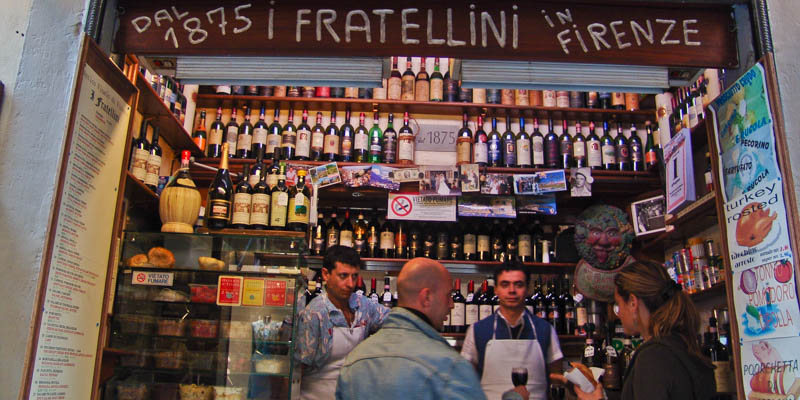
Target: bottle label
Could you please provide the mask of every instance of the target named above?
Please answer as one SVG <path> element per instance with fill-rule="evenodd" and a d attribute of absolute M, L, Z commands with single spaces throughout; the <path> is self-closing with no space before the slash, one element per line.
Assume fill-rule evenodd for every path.
<path fill-rule="evenodd" d="M 212 129 L 209 134 L 209 144 L 212 145 L 221 145 L 222 141 L 222 133 L 223 133 L 221 129 Z"/>
<path fill-rule="evenodd" d="M 451 326 L 458 327 L 463 327 L 465 324 L 465 303 L 455 303 L 451 311 L 451 315 L 450 322 Z"/>
<path fill-rule="evenodd" d="M 194 136 L 193 141 L 201 151 L 205 151 L 206 147 L 206 139 L 200 136 Z"/>
<path fill-rule="evenodd" d="M 532 257 L 531 235 L 526 234 L 522 234 L 518 236 L 518 255 L 521 257 Z"/>
<path fill-rule="evenodd" d="M 402 138 L 399 140 L 398 151 L 398 159 L 401 161 L 407 161 L 414 162 L 414 138 L 408 139 Z"/>
<path fill-rule="evenodd" d="M 556 92 L 552 90 L 544 90 L 542 91 L 543 101 L 543 106 L 546 107 L 556 107 L 557 105 L 556 96 Z"/>
<path fill-rule="evenodd" d="M 400 100 L 401 98 L 402 88 L 401 79 L 396 77 L 392 78 L 389 78 L 388 83 L 388 88 L 387 95 L 389 100 Z"/>
<path fill-rule="evenodd" d="M 501 104 L 506 105 L 514 105 L 515 98 L 514 94 L 514 90 L 508 89 L 502 89 L 501 92 Z"/>
<path fill-rule="evenodd" d="M 432 79 L 430 82 L 430 99 L 432 100 L 441 101 L 443 98 L 443 79 Z"/>
<path fill-rule="evenodd" d="M 147 161 L 146 172 L 144 183 L 147 185 L 158 186 L 159 174 L 162 158 L 161 156 L 150 154 Z"/>
<path fill-rule="evenodd" d="M 557 163 L 560 155 L 560 149 L 559 144 L 557 140 L 550 140 L 545 142 L 545 155 L 546 163 L 551 165 Z"/>
<path fill-rule="evenodd" d="M 625 104 L 625 94 L 622 92 L 613 92 L 612 95 L 612 105 L 616 106 L 620 105 L 624 106 Z"/>
<path fill-rule="evenodd" d="M 255 128 L 253 132 L 253 135 L 252 142 L 256 144 L 266 144 L 267 136 L 268 132 L 266 129 L 262 128 Z"/>
<path fill-rule="evenodd" d="M 380 249 L 385 250 L 390 250 L 394 249 L 394 232 L 380 232 Z"/>
<path fill-rule="evenodd" d="M 598 140 L 590 140 L 586 142 L 586 146 L 588 154 L 588 166 L 592 167 L 601 166 L 602 164 L 602 155 L 600 143 Z"/>
<path fill-rule="evenodd" d="M 594 346 L 589 345 L 585 347 L 584 352 L 584 358 L 593 358 L 595 354 L 595 351 Z"/>
<path fill-rule="evenodd" d="M 473 234 L 465 234 L 463 237 L 463 250 L 465 254 L 476 254 L 477 245 L 477 236 Z"/>
<path fill-rule="evenodd" d="M 472 94 L 473 92 L 472 102 L 475 104 L 485 104 L 486 102 L 486 89 L 477 88 L 473 88 Z"/>
<path fill-rule="evenodd" d="M 736 390 L 731 369 L 730 362 L 728 361 L 712 361 L 712 363 L 715 367 L 714 374 L 716 386 L 718 392 L 735 392 Z"/>
<path fill-rule="evenodd" d="M 489 305 L 479 305 L 479 317 L 478 315 L 479 320 L 487 317 L 491 315 L 492 315 L 492 307 L 489 303 Z"/>
<path fill-rule="evenodd" d="M 252 141 L 252 135 L 244 134 L 240 134 L 238 135 L 237 146 L 237 150 L 244 150 L 248 151 L 251 149 Z"/>
<path fill-rule="evenodd" d="M 517 153 L 518 165 L 522 166 L 527 165 L 531 165 L 531 148 L 530 141 L 526 139 L 518 139 L 516 142 Z"/>
<path fill-rule="evenodd" d="M 468 326 L 473 324 L 479 321 L 479 306 L 474 304 L 467 304 L 465 308 L 465 324 Z M 468 298 L 468 302 L 473 300 Z"/>
<path fill-rule="evenodd" d="M 288 210 L 288 217 L 287 221 L 290 223 L 303 223 L 307 224 L 309 220 L 308 208 L 309 209 L 308 199 L 302 192 L 298 192 L 297 194 L 289 199 Z"/>
<path fill-rule="evenodd" d="M 607 346 L 606 349 L 606 354 L 609 356 L 613 357 L 617 357 L 617 353 L 614 347 L 612 346 Z"/>
<path fill-rule="evenodd" d="M 390 132 L 385 132 L 383 143 L 383 158 L 385 163 L 394 163 L 396 160 L 396 151 L 397 141 L 395 136 Z"/>
<path fill-rule="evenodd" d="M 345 93 L 344 97 L 347 98 L 357 98 L 358 96 L 358 88 L 354 87 L 346 87 L 345 89 Z M 322 97 L 324 96 L 319 96 Z"/>
<path fill-rule="evenodd" d="M 532 137 L 532 160 L 534 165 L 544 165 L 544 150 L 543 137 L 538 135 Z"/>
<path fill-rule="evenodd" d="M 402 77 L 401 86 L 401 100 L 414 100 L 414 91 L 415 81 L 413 76 Z"/>
<path fill-rule="evenodd" d="M 482 142 L 478 141 L 479 142 L 474 143 L 474 163 L 488 163 L 488 146 L 486 142 Z"/>
<path fill-rule="evenodd" d="M 571 141 L 572 140 L 563 140 L 561 141 L 560 142 L 560 151 L 562 155 L 571 155 L 573 152 L 573 145 Z"/>
<path fill-rule="evenodd" d="M 477 249 L 479 253 L 482 252 L 489 252 L 490 248 L 490 237 L 487 235 L 478 235 L 477 238 Z"/>
<path fill-rule="evenodd" d="M 311 133 L 311 149 L 315 152 L 322 152 L 324 145 L 324 133 L 322 132 L 316 131 Z"/>
<path fill-rule="evenodd" d="M 339 236 L 339 245 L 350 247 L 353 247 L 353 231 L 345 230 L 341 230 Z"/>
<path fill-rule="evenodd" d="M 631 160 L 635 162 L 641 162 L 643 157 L 642 150 L 641 146 L 638 144 L 632 143 L 630 147 L 630 152 Z"/>
<path fill-rule="evenodd" d="M 657 153 L 653 150 L 651 150 L 645 153 L 645 159 L 646 163 L 651 164 L 655 164 L 657 161 Z"/>
<path fill-rule="evenodd" d="M 456 151 L 457 149 L 457 164 L 466 164 L 470 163 L 471 159 L 471 155 L 472 139 L 468 137 L 459 137 L 457 140 Z"/>
<path fill-rule="evenodd" d="M 341 140 L 341 149 L 340 154 L 343 156 L 348 156 L 352 155 L 352 146 L 353 142 L 351 138 L 349 137 L 343 137 Z"/>
<path fill-rule="evenodd" d="M 234 155 L 237 149 L 238 127 L 228 127 L 227 131 L 226 140 L 229 145 L 229 155 Z"/>
<path fill-rule="evenodd" d="M 429 88 L 430 86 L 428 80 L 420 80 L 415 83 L 415 101 L 429 101 Z"/>
<path fill-rule="evenodd" d="M 329 230 L 327 234 L 327 248 L 329 248 L 333 246 L 338 245 L 339 236 L 339 232 L 335 230 Z"/>
<path fill-rule="evenodd" d="M 588 319 L 587 310 L 585 307 L 580 307 L 576 309 L 576 318 L 577 326 L 582 327 L 580 326 L 584 326 L 587 323 Z"/>
<path fill-rule="evenodd" d="M 616 164 L 617 161 L 616 156 L 616 150 L 613 144 L 607 144 L 601 146 L 602 155 L 602 159 L 604 164 Z"/>
<path fill-rule="evenodd" d="M 556 106 L 560 108 L 567 108 L 570 106 L 569 99 L 569 92 L 562 91 L 558 91 L 557 93 L 556 100 Z"/>
<path fill-rule="evenodd" d="M 339 140 L 340 139 L 338 135 L 325 135 L 325 139 L 323 152 L 326 154 L 339 154 Z"/>
<path fill-rule="evenodd" d="M 310 157 L 310 139 L 311 133 L 308 129 L 297 130 L 297 134 L 296 155 L 299 157 Z"/>
<path fill-rule="evenodd" d="M 266 182 L 267 186 L 271 189 L 277 185 L 278 179 L 278 175 L 276 174 L 268 174 L 266 178 Z"/>
<path fill-rule="evenodd" d="M 623 162 L 630 161 L 630 150 L 628 146 L 626 145 L 621 145 L 617 147 L 617 158 L 618 162 Z"/>
<path fill-rule="evenodd" d="M 515 101 L 516 105 L 529 105 L 529 91 L 525 89 L 518 89 L 516 90 L 515 91 Z"/>
<path fill-rule="evenodd" d="M 574 142 L 573 145 L 573 156 L 577 159 L 581 159 L 585 158 L 586 154 L 586 149 L 585 142 Z"/>
<path fill-rule="evenodd" d="M 281 141 L 281 135 L 279 134 L 270 134 L 267 136 L 266 149 L 266 154 L 270 154 L 274 153 L 276 148 L 280 147 Z"/>
<path fill-rule="evenodd" d="M 488 143 L 488 155 L 489 161 L 493 162 L 493 163 L 501 161 L 501 145 L 500 140 L 496 139 L 490 139 Z"/>
<path fill-rule="evenodd" d="M 504 141 L 504 149 L 503 160 L 506 165 L 510 165 L 512 166 L 516 165 L 516 142 L 513 140 Z"/>
<path fill-rule="evenodd" d="M 240 224 L 247 225 L 250 223 L 251 213 L 251 208 L 252 196 L 248 193 L 234 193 L 233 207 L 232 224 Z"/>
<path fill-rule="evenodd" d="M 279 227 L 285 227 L 286 223 L 288 202 L 288 193 L 284 192 L 276 192 L 271 195 L 271 205 L 270 226 Z"/>
<path fill-rule="evenodd" d="M 228 221 L 230 214 L 231 201 L 220 199 L 210 199 L 209 202 L 209 214 L 208 218 L 211 219 L 221 220 Z"/>
<path fill-rule="evenodd" d="M 360 133 L 356 133 L 355 135 L 354 148 L 356 151 L 361 150 L 366 150 L 368 145 L 368 141 L 369 139 L 367 134 L 362 132 Z"/>
<path fill-rule="evenodd" d="M 261 193 L 252 194 L 250 225 L 269 225 L 268 214 L 269 216 L 269 195 Z"/>
<path fill-rule="evenodd" d="M 150 154 L 147 150 L 137 148 L 134 150 L 133 165 L 132 164 L 131 172 L 135 177 L 141 181 L 145 179 L 147 172 L 147 166 Z"/>
<path fill-rule="evenodd" d="M 297 141 L 297 131 L 284 130 L 282 136 L 281 147 L 286 148 L 291 148 L 296 147 Z"/>

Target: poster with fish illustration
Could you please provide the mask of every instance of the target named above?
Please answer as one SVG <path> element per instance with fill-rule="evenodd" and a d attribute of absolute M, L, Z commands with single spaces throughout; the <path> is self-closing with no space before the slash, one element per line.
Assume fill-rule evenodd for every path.
<path fill-rule="evenodd" d="M 793 259 L 791 257 L 755 267 L 734 272 L 733 279 L 734 301 L 740 338 L 745 342 L 757 339 L 762 339 L 792 336 L 798 336 L 800 324 L 800 311 L 798 307 L 795 284 Z"/>
<path fill-rule="evenodd" d="M 786 338 L 757 340 L 741 344 L 741 370 L 746 398 L 750 400 L 795 400 L 800 399 L 800 371 L 799 367 L 800 355 L 800 337 L 795 336 Z"/>

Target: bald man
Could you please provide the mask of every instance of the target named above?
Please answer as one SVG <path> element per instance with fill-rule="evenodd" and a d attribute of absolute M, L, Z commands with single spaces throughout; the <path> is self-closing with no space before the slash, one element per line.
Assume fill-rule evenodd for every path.
<path fill-rule="evenodd" d="M 486 399 L 474 367 L 448 344 L 439 333 L 445 319 L 453 305 L 450 290 L 452 283 L 451 275 L 439 262 L 425 258 L 415 258 L 405 264 L 398 277 L 398 306 L 392 309 L 378 332 L 359 344 L 346 358 L 339 377 L 335 397 L 340 400 L 374 399 L 378 395 L 382 400 L 401 399 L 437 400 L 458 399 Z"/>

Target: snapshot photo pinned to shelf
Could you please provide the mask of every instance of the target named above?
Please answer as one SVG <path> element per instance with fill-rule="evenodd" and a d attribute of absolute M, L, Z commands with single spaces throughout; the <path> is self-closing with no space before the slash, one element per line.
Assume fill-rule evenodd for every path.
<path fill-rule="evenodd" d="M 503 195 L 508 195 L 513 193 L 513 178 L 511 174 L 487 173 L 482 173 L 480 178 L 481 182 L 480 194 Z"/>
<path fill-rule="evenodd" d="M 368 186 L 370 182 L 370 178 L 371 166 L 346 166 L 341 168 L 340 172 L 342 181 L 346 186 L 355 188 L 358 187 Z"/>
<path fill-rule="evenodd" d="M 513 175 L 514 193 L 518 195 L 538 195 L 544 193 L 563 191 L 567 190 L 566 176 L 563 170 L 552 170 L 539 172 L 532 174 L 517 174 Z"/>
<path fill-rule="evenodd" d="M 401 169 L 396 169 L 389 173 L 389 178 L 398 183 L 411 182 L 417 182 L 421 180 L 424 176 L 420 169 L 416 168 L 403 168 Z"/>
<path fill-rule="evenodd" d="M 640 236 L 663 231 L 665 230 L 665 199 L 663 195 L 653 197 L 631 203 L 631 215 L 634 222 L 634 229 L 636 236 Z"/>
<path fill-rule="evenodd" d="M 458 215 L 462 217 L 476 217 L 499 218 L 515 218 L 517 214 L 515 204 L 515 198 L 511 196 L 500 196 L 492 197 L 473 195 L 459 197 L 458 204 Z"/>
<path fill-rule="evenodd" d="M 369 186 L 381 188 L 396 191 L 400 189 L 400 183 L 393 180 L 390 176 L 394 174 L 395 168 L 378 165 L 373 165 L 370 170 Z"/>
<path fill-rule="evenodd" d="M 518 196 L 516 199 L 517 211 L 522 214 L 532 214 L 557 215 L 557 207 L 555 194 L 550 193 L 548 194 L 544 194 L 537 196 Z"/>
<path fill-rule="evenodd" d="M 301 170 L 308 171 L 311 167 L 307 165 L 290 162 L 286 164 L 286 185 L 289 187 L 296 185 L 297 177 L 297 172 Z M 311 188 L 312 184 L 311 180 L 307 180 L 305 185 Z"/>
<path fill-rule="evenodd" d="M 459 173 L 458 168 L 450 166 L 423 166 L 421 169 L 423 173 L 423 177 L 420 183 L 420 195 L 461 196 L 461 186 L 459 183 Z"/>
<path fill-rule="evenodd" d="M 746 398 L 750 400 L 787 400 L 800 398 L 800 371 L 797 367 L 800 360 L 800 338 L 794 337 L 746 342 L 741 347 L 742 368 L 741 372 Z M 717 391 L 722 392 L 736 392 L 735 382 L 732 375 L 731 380 L 720 385 L 720 380 L 717 380 Z M 718 366 L 718 361 L 713 363 Z M 734 368 L 733 362 L 729 362 Z M 715 370 L 715 376 L 719 373 Z"/>
<path fill-rule="evenodd" d="M 570 176 L 569 180 L 571 197 L 592 197 L 591 187 L 594 179 L 591 175 L 591 169 L 587 167 L 583 167 L 581 168 L 574 168 L 570 170 Z"/>
<path fill-rule="evenodd" d="M 464 193 L 476 192 L 480 192 L 480 179 L 479 164 L 463 164 L 459 166 L 460 170 L 461 191 Z"/>
<path fill-rule="evenodd" d="M 322 165 L 309 169 L 309 174 L 311 177 L 312 182 L 320 188 L 340 183 L 342 182 L 337 162 L 332 162 L 327 164 Z"/>

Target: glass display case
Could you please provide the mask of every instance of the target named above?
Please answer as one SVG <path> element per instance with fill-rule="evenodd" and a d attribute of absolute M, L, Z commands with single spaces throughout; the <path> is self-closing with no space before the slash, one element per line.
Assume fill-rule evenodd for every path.
<path fill-rule="evenodd" d="M 299 267 L 303 265 L 306 246 L 303 238 L 287 232 L 268 236 L 213 234 L 128 233 L 124 237 L 111 319 L 111 333 L 104 357 L 114 359 L 112 375 L 105 387 L 105 398 L 125 400 L 140 399 L 288 399 L 298 397 L 291 390 L 295 328 L 292 322 L 298 307 L 296 300 L 304 285 Z"/>

